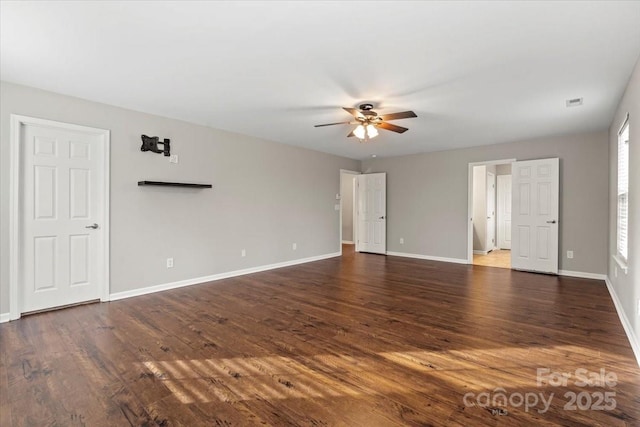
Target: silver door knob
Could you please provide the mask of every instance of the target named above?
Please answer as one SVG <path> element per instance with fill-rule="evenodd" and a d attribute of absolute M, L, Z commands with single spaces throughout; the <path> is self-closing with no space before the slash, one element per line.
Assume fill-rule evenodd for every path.
<path fill-rule="evenodd" d="M 99 228 L 98 224 L 94 223 L 94 224 L 87 226 L 84 228 L 91 229 L 97 229 Z"/>
<path fill-rule="evenodd" d="M 549 220 L 551 221 L 546 221 L 546 223 L 554 224 L 558 221 L 554 220 Z"/>

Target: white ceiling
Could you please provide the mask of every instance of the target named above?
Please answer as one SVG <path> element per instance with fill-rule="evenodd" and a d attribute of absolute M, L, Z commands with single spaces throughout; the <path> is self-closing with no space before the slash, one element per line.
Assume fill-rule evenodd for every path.
<path fill-rule="evenodd" d="M 529 139 L 544 136 L 607 129 L 640 52 L 640 2 L 304 2 L 98 2 L 1 2 L 0 77 L 4 80 L 106 103 L 359 159 L 375 154 L 381 157 Z M 363 101 L 372 101 L 380 113 L 413 110 L 420 117 L 393 122 L 411 129 L 402 136 L 386 131 L 366 145 L 353 138 L 346 138 L 351 126 L 316 128 L 312 125 L 348 120 L 350 116 L 339 107 L 355 107 Z M 566 109 L 564 100 L 584 96 L 584 106 Z"/>

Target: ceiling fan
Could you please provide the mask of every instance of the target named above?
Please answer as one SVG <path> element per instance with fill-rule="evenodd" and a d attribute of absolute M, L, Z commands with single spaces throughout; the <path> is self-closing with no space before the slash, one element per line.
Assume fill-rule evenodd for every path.
<path fill-rule="evenodd" d="M 351 137 L 355 136 L 363 142 L 375 137 L 378 135 L 378 128 L 384 129 L 398 133 L 404 133 L 409 129 L 407 128 L 395 125 L 386 121 L 418 117 L 413 111 L 409 111 L 379 115 L 373 110 L 373 105 L 369 103 L 359 105 L 359 109 L 343 107 L 344 110 L 354 116 L 355 121 L 349 121 L 317 125 L 313 127 L 320 127 L 344 124 L 357 124 L 358 126 L 346 136 Z"/>

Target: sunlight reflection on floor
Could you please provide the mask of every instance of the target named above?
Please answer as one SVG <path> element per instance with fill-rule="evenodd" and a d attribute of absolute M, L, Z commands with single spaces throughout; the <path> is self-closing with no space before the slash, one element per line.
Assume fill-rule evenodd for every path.
<path fill-rule="evenodd" d="M 582 360 L 586 353 L 593 353 L 595 370 L 602 364 L 603 352 L 575 346 L 548 347 L 450 350 L 441 352 L 418 351 L 384 352 L 365 357 L 327 355 L 303 356 L 292 358 L 279 356 L 215 359 L 147 361 L 142 364 L 173 393 L 180 402 L 185 403 L 218 401 L 231 402 L 258 399 L 273 400 L 293 398 L 308 399 L 343 396 L 376 395 L 390 393 L 410 393 L 411 389 L 385 376 L 383 370 L 389 362 L 408 368 L 415 373 L 406 375 L 409 380 L 419 371 L 423 381 L 430 379 L 441 384 L 444 380 L 456 390 L 477 391 L 495 387 L 509 388 L 536 387 L 535 372 L 541 361 L 560 363 L 562 369 L 573 369 L 584 366 L 572 361 L 571 354 L 577 354 Z M 531 376 L 522 375 L 522 366 L 531 366 Z M 488 367 L 494 366 L 497 360 L 511 361 L 500 365 L 499 369 Z M 608 359 L 621 359 L 619 355 L 605 354 Z M 510 374 L 510 367 L 520 374 Z"/>

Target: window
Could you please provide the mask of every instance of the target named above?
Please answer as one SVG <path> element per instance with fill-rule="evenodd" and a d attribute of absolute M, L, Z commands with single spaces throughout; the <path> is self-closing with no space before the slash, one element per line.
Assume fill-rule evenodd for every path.
<path fill-rule="evenodd" d="M 626 263 L 628 255 L 628 212 L 629 200 L 628 202 L 629 182 L 629 117 L 628 114 L 618 134 L 618 168 L 617 201 L 617 254 L 620 259 Z"/>

